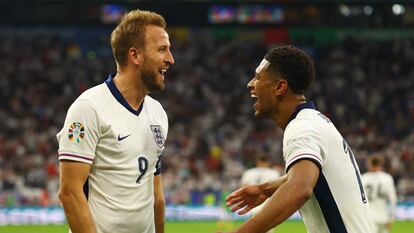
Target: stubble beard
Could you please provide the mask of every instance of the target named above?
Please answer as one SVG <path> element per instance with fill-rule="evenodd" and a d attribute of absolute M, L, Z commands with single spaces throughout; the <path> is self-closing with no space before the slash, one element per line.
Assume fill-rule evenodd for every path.
<path fill-rule="evenodd" d="M 158 83 L 157 81 L 157 77 L 158 73 L 151 72 L 146 70 L 143 70 L 141 76 L 142 81 L 144 85 L 145 85 L 148 91 L 153 93 L 155 92 L 159 92 L 165 89 L 165 84 L 163 83 Z"/>

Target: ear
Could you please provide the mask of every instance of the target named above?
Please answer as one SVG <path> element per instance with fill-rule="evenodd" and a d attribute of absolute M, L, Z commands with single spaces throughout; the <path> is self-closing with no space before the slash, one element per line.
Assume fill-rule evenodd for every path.
<path fill-rule="evenodd" d="M 280 96 L 285 94 L 287 92 L 288 88 L 288 84 L 287 80 L 283 79 L 279 79 L 274 87 L 274 93 L 276 96 Z"/>
<path fill-rule="evenodd" d="M 140 65 L 143 61 L 143 54 L 137 48 L 131 47 L 128 51 L 128 57 L 131 62 L 136 65 Z"/>

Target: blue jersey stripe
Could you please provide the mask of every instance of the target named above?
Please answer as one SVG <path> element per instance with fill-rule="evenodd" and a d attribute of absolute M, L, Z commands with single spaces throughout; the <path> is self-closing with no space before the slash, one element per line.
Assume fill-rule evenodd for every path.
<path fill-rule="evenodd" d="M 89 178 L 87 178 L 85 182 L 83 187 L 83 191 L 87 200 L 88 200 L 89 196 Z"/>
<path fill-rule="evenodd" d="M 161 159 L 162 155 L 160 155 L 156 163 L 156 173 L 155 171 L 154 175 L 160 175 L 161 173 L 161 166 L 162 168 L 161 163 Z"/>
<path fill-rule="evenodd" d="M 361 198 L 363 203 L 367 203 L 368 202 L 366 196 L 361 179 L 359 170 L 358 169 L 358 165 L 356 164 L 355 157 L 351 149 L 345 140 L 343 138 L 343 145 L 345 153 L 349 155 L 351 161 L 355 171 L 355 175 L 356 175 L 360 190 Z"/>
<path fill-rule="evenodd" d="M 113 80 L 113 79 L 115 76 L 115 74 L 110 74 L 108 78 L 105 82 L 109 89 L 112 94 L 117 101 L 121 104 L 129 111 L 134 114 L 138 116 L 143 108 L 144 102 L 143 102 L 137 110 L 135 110 L 130 106 L 116 86 Z"/>
<path fill-rule="evenodd" d="M 322 212 L 326 222 L 329 229 L 330 233 L 348 233 L 344 223 L 338 207 L 333 196 L 326 179 L 323 173 L 321 173 L 316 184 L 314 188 L 314 193 Z"/>

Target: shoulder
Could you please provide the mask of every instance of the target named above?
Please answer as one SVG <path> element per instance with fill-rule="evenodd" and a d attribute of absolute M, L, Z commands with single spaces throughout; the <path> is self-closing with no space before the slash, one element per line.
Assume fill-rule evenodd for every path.
<path fill-rule="evenodd" d="M 277 170 L 272 168 L 268 168 L 267 172 L 268 170 L 268 174 L 269 173 L 273 175 L 280 176 L 279 170 L 278 172 Z"/>
<path fill-rule="evenodd" d="M 386 178 L 384 179 L 387 179 L 391 181 L 393 181 L 393 178 L 389 173 L 382 171 L 382 176 Z"/>
<path fill-rule="evenodd" d="M 361 178 L 365 179 L 369 179 L 372 175 L 372 173 L 370 172 L 366 172 L 362 174 L 361 177 Z"/>
<path fill-rule="evenodd" d="M 291 131 L 307 129 L 312 129 L 316 127 L 315 122 L 321 121 L 321 117 L 318 116 L 318 111 L 311 109 L 305 109 L 301 111 L 300 111 L 296 117 L 292 120 L 290 121 L 285 130 L 286 131 Z"/>
<path fill-rule="evenodd" d="M 338 139 L 342 139 L 342 137 L 330 119 L 320 112 L 314 109 L 304 109 L 298 113 L 298 114 L 287 126 L 284 133 L 284 141 L 287 141 L 293 138 L 303 141 L 302 139 L 317 139 L 317 141 L 321 143 L 331 139 L 337 140 Z"/>
<path fill-rule="evenodd" d="M 244 174 L 248 174 L 253 172 L 257 169 L 255 168 L 250 168 L 246 170 L 245 169 Z"/>
<path fill-rule="evenodd" d="M 247 169 L 243 174 L 244 177 L 248 177 L 254 174 L 255 174 L 256 170 L 256 168 L 249 168 L 251 169 Z"/>
<path fill-rule="evenodd" d="M 89 89 L 84 92 L 73 102 L 69 108 L 68 113 L 68 115 L 81 116 L 94 116 L 96 117 L 99 111 L 99 107 L 105 105 L 101 103 L 106 101 L 104 97 L 105 93 L 104 86 L 100 85 L 99 85 Z"/>
<path fill-rule="evenodd" d="M 109 91 L 105 84 L 99 84 L 99 85 L 92 87 L 87 90 L 80 95 L 77 99 L 78 100 L 86 100 L 90 102 L 95 104 L 99 104 L 100 102 L 104 102 L 106 98 L 105 97 L 109 92 Z"/>
<path fill-rule="evenodd" d="M 252 183 L 252 178 L 253 180 L 255 176 L 256 178 L 256 173 L 254 168 L 253 168 L 246 170 L 242 175 L 241 181 L 245 186 L 245 184 L 249 184 Z"/>
<path fill-rule="evenodd" d="M 318 116 L 319 112 L 315 110 L 311 109 L 306 109 L 301 111 L 300 111 L 296 118 L 293 119 L 287 126 L 284 133 L 284 139 L 287 140 L 291 139 L 292 137 L 297 138 L 299 135 L 302 139 L 302 137 L 313 136 L 319 135 L 321 132 L 321 126 L 320 126 L 322 117 Z"/>
<path fill-rule="evenodd" d="M 163 117 L 167 118 L 167 116 L 166 112 L 159 101 L 156 100 L 150 96 L 147 95 L 145 98 L 145 103 L 149 111 L 153 112 L 158 115 Z"/>
<path fill-rule="evenodd" d="M 163 108 L 160 102 L 148 95 L 146 95 L 145 98 L 146 103 L 151 107 L 154 108 L 158 108 L 163 109 Z"/>

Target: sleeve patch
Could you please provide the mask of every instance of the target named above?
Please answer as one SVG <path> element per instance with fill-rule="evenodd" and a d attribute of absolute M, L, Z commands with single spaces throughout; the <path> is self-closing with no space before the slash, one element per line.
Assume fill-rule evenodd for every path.
<path fill-rule="evenodd" d="M 85 136 L 85 129 L 82 123 L 78 122 L 74 122 L 69 126 L 68 133 L 68 137 L 71 142 L 79 143 L 82 141 Z"/>

